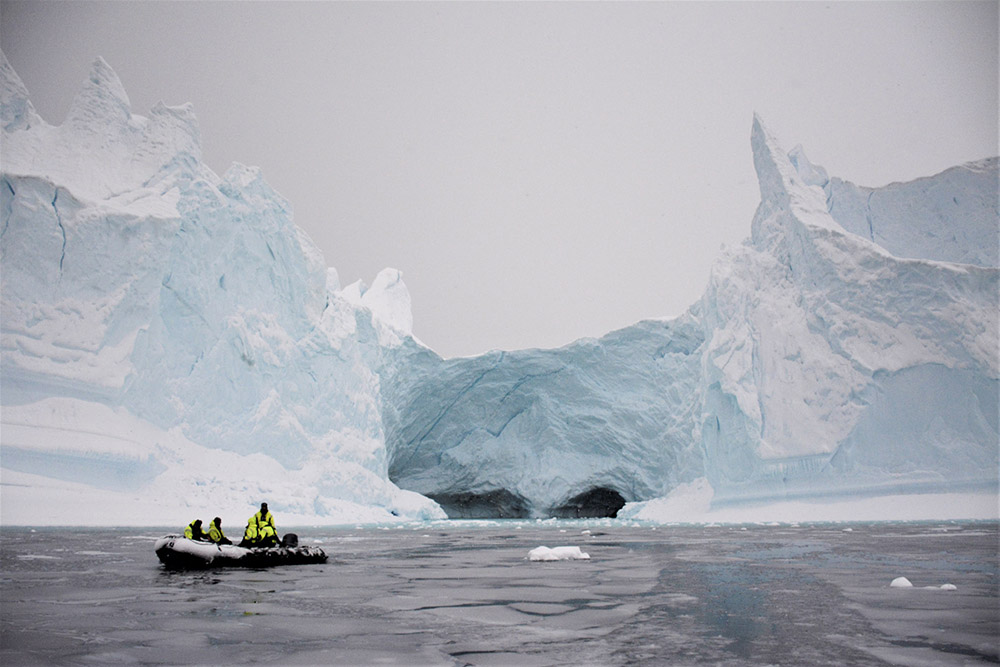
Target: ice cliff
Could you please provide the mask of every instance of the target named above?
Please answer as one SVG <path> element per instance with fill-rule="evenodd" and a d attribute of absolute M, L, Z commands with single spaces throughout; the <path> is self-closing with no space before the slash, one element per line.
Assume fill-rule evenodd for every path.
<path fill-rule="evenodd" d="M 580 515 L 612 513 L 628 501 L 644 501 L 708 479 L 715 504 L 975 489 L 996 493 L 998 465 L 997 159 L 954 168 L 934 177 L 874 190 L 831 179 L 798 148 L 787 155 L 755 117 L 751 142 L 762 195 L 749 240 L 718 258 L 704 297 L 683 316 L 672 321 L 651 321 L 555 350 L 529 350 L 447 361 L 414 346 L 400 347 L 385 416 L 393 480 L 434 498 L 456 515 Z"/>
<path fill-rule="evenodd" d="M 2 343 L 3 463 L 5 482 L 19 479 L 26 489 L 56 478 L 115 491 L 131 490 L 132 522 L 178 521 L 197 508 L 232 507 L 238 518 L 263 499 L 284 516 L 319 521 L 442 516 L 435 504 L 388 482 L 376 363 L 382 341 L 397 341 L 393 308 L 409 300 L 395 270 L 386 270 L 364 294 L 357 284 L 345 294 L 313 244 L 292 222 L 291 207 L 266 184 L 258 170 L 235 164 L 220 178 L 202 163 L 197 123 L 189 107 L 156 106 L 148 118 L 132 114 L 129 100 L 115 73 L 98 58 L 62 126 L 50 126 L 36 114 L 16 73 L 2 60 Z M 5 509 L 24 490 L 5 485 Z"/>
<path fill-rule="evenodd" d="M 907 204 L 866 214 L 875 239 L 849 232 L 839 220 L 857 220 L 838 213 L 852 208 L 837 197 L 843 192 L 848 200 L 864 190 L 843 182 L 816 183 L 819 170 L 808 163 L 800 149 L 787 156 L 756 119 L 751 140 L 762 195 L 748 242 L 719 259 L 700 307 L 709 343 L 703 358 L 701 385 L 703 410 L 697 429 L 704 452 L 706 475 L 716 492 L 716 499 L 946 489 L 980 485 L 996 489 L 998 462 L 997 160 L 976 163 L 907 185 L 891 185 L 866 195 L 872 207 L 909 193 Z M 944 262 L 937 256 L 974 258 L 983 265 Z M 892 255 L 889 247 L 908 256 Z"/>
<path fill-rule="evenodd" d="M 3 520 L 15 523 L 175 523 L 212 510 L 238 522 L 263 499 L 287 523 L 365 521 L 444 516 L 435 499 L 453 516 L 570 516 L 641 511 L 641 503 L 686 488 L 711 488 L 716 503 L 970 489 L 997 492 L 998 450 L 997 160 L 991 158 L 910 183 L 869 190 L 828 176 L 798 149 L 786 154 L 755 118 L 751 142 L 762 195 L 748 241 L 718 258 L 704 297 L 680 318 L 648 321 L 554 350 L 524 350 L 445 360 L 413 338 L 409 295 L 398 271 L 386 268 L 369 287 L 359 282 L 345 287 L 292 219 L 291 207 L 251 168 L 235 164 L 220 178 L 202 163 L 198 126 L 190 107 L 155 106 L 147 117 L 136 115 L 116 74 L 98 58 L 62 126 L 48 125 L 34 110 L 22 82 L 3 58 L 0 119 L 2 123 L 0 377 Z"/>
<path fill-rule="evenodd" d="M 616 509 L 627 501 L 654 497 L 679 484 L 704 474 L 698 443 L 691 438 L 691 427 L 697 420 L 700 359 L 706 339 L 697 319 L 689 315 L 672 321 L 645 321 L 595 340 L 582 340 L 559 349 L 498 352 L 472 358 L 445 360 L 412 343 L 395 349 L 384 387 L 386 408 L 384 415 L 391 457 L 390 476 L 400 485 L 437 499 L 452 516 L 576 516 L 579 512 L 604 514 L 609 506 Z"/>

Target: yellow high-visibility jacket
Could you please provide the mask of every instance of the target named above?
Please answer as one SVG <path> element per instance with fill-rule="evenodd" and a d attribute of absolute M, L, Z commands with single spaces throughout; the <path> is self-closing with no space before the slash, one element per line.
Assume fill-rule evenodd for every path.
<path fill-rule="evenodd" d="M 269 511 L 263 514 L 259 511 L 252 517 L 255 519 L 258 526 L 268 525 L 276 531 L 276 527 L 274 519 L 273 514 Z"/>
<path fill-rule="evenodd" d="M 255 515 L 249 519 L 245 530 L 244 539 L 250 542 L 256 541 L 258 536 L 258 529 Z"/>
<path fill-rule="evenodd" d="M 196 529 L 194 525 L 196 523 L 193 521 L 185 528 L 184 535 L 187 539 L 201 540 L 205 539 L 208 535 L 204 532 L 202 528 Z"/>
<path fill-rule="evenodd" d="M 212 523 L 209 528 L 209 539 L 214 543 L 218 543 L 222 542 L 225 536 L 221 528 Z"/>

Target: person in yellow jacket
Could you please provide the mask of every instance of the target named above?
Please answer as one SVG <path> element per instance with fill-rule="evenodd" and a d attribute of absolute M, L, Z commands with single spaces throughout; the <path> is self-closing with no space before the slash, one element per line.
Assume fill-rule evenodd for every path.
<path fill-rule="evenodd" d="M 263 546 L 275 546 L 279 542 L 276 529 L 275 521 L 272 513 L 269 512 L 267 503 L 263 502 L 258 512 L 253 517 L 257 524 L 258 536 L 258 545 Z"/>
<path fill-rule="evenodd" d="M 224 534 L 222 530 L 220 517 L 215 517 L 210 525 L 208 534 L 210 541 L 216 544 L 233 544 Z"/>
<path fill-rule="evenodd" d="M 277 534 L 272 526 L 265 523 L 259 527 L 259 535 L 258 546 L 266 547 L 277 546 L 278 542 Z"/>
<path fill-rule="evenodd" d="M 196 519 L 184 529 L 184 534 L 185 538 L 197 541 L 209 541 L 209 534 L 203 531 L 202 526 L 202 519 Z"/>
<path fill-rule="evenodd" d="M 271 530 L 276 534 L 276 527 L 274 517 L 268 510 L 268 506 L 266 502 L 262 502 L 260 509 L 254 516 L 259 529 L 266 525 L 270 526 Z"/>
<path fill-rule="evenodd" d="M 256 516 L 251 516 L 248 520 L 242 541 L 240 542 L 239 546 L 244 547 L 255 547 L 258 541 L 259 533 L 257 526 Z"/>
<path fill-rule="evenodd" d="M 240 547 L 273 546 L 279 543 L 273 514 L 268 511 L 267 502 L 261 504 L 260 510 L 248 519 L 247 526 Z"/>

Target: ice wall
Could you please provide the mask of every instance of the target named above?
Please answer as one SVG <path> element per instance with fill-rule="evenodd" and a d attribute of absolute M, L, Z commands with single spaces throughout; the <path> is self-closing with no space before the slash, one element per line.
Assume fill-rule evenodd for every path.
<path fill-rule="evenodd" d="M 290 205 L 269 187 L 258 170 L 234 164 L 221 178 L 202 164 L 197 123 L 189 107 L 156 106 L 147 117 L 136 115 L 116 74 L 98 58 L 62 126 L 49 125 L 35 113 L 22 83 L 4 58 L 0 64 L 0 261 L 0 375 L 3 520 L 23 523 L 92 523 L 94 502 L 115 507 L 114 523 L 174 523 L 218 507 L 238 516 L 264 499 L 287 521 L 332 522 L 444 516 L 434 498 L 454 516 L 568 516 L 612 514 L 624 504 L 693 490 L 719 505 L 798 498 L 817 500 L 862 495 L 997 489 L 998 437 L 997 159 L 985 160 L 912 182 L 871 190 L 830 177 L 797 149 L 787 154 L 755 118 L 751 142 L 762 195 L 749 240 L 718 258 L 703 298 L 679 318 L 647 321 L 554 350 L 524 350 L 445 360 L 413 339 L 409 294 L 398 270 L 385 269 L 369 287 L 359 282 L 343 288 L 316 248 L 293 223 Z"/>
<path fill-rule="evenodd" d="M 388 334 L 402 317 L 390 306 L 409 301 L 397 271 L 393 281 L 377 280 L 366 299 L 397 319 L 385 323 L 375 309 L 343 295 L 318 250 L 292 222 L 291 207 L 266 184 L 259 170 L 235 164 L 220 179 L 201 162 L 198 127 L 189 107 L 156 106 L 148 118 L 132 114 L 128 98 L 114 71 L 98 58 L 62 126 L 50 126 L 36 115 L 18 78 L 4 58 L 2 110 L 2 354 L 5 470 L 77 480 L 124 491 L 181 465 L 166 503 L 184 504 L 198 486 L 216 486 L 220 496 L 241 494 L 248 507 L 266 497 L 274 511 L 328 521 L 353 514 L 355 505 L 379 507 L 384 515 L 440 516 L 434 504 L 388 482 L 377 368 L 381 345 L 400 343 Z M 122 424 L 92 423 L 85 415 L 109 414 L 81 404 L 95 403 L 124 411 L 120 419 L 140 418 L 160 430 L 164 442 L 176 442 L 172 430 L 194 447 L 232 452 L 237 458 L 218 469 L 203 469 L 172 445 L 145 452 L 141 461 L 117 452 Z M 65 425 L 63 438 L 35 437 L 49 427 L 29 407 L 54 398 L 70 399 L 81 419 Z M 123 468 L 118 475 L 95 474 L 108 466 Z"/>
<path fill-rule="evenodd" d="M 399 349 L 384 383 L 385 421 L 391 458 L 390 477 L 400 485 L 437 499 L 454 516 L 512 516 L 602 514 L 612 505 L 657 496 L 702 474 L 702 453 L 689 434 L 698 405 L 697 391 L 703 335 L 695 317 L 688 316 L 671 321 L 645 321 L 597 339 L 585 339 L 556 350 L 497 352 L 471 358 L 445 360 L 412 344 Z"/>
<path fill-rule="evenodd" d="M 727 253 L 716 265 L 701 305 L 708 343 L 703 366 L 704 411 L 698 428 L 706 455 L 706 472 L 719 500 L 875 492 L 890 489 L 929 490 L 971 485 L 996 489 L 998 460 L 997 268 L 897 257 L 871 239 L 845 230 L 830 211 L 844 210 L 836 194 L 858 190 L 843 184 L 826 193 L 800 151 L 788 157 L 756 119 L 752 141 L 762 200 L 753 222 L 751 240 Z M 873 191 L 870 199 L 881 202 L 911 191 L 917 201 L 880 216 L 885 243 L 919 256 L 928 228 L 956 230 L 950 245 L 940 252 L 964 257 L 991 250 L 984 220 L 991 220 L 994 238 L 997 232 L 997 206 L 995 197 L 996 161 L 988 161 L 909 184 L 889 186 L 889 194 Z M 906 211 L 919 209 L 918 221 L 908 226 Z M 993 179 L 983 178 L 983 169 L 992 170 Z"/>
<path fill-rule="evenodd" d="M 838 178 L 829 178 L 824 170 L 809 163 L 802 148 L 797 147 L 788 155 L 806 184 L 822 187 L 828 211 L 835 221 L 847 231 L 872 241 L 896 257 L 935 260 L 992 267 L 1000 266 L 1000 243 L 997 232 L 997 157 L 951 168 L 937 175 L 905 183 L 894 183 L 881 188 L 862 187 Z"/>
<path fill-rule="evenodd" d="M 391 458 L 390 476 L 401 485 L 438 499 L 452 514 L 501 512 L 524 515 L 614 510 L 614 502 L 592 502 L 603 491 L 629 502 L 665 495 L 704 476 L 711 485 L 715 504 L 899 493 L 997 489 L 998 453 L 997 160 L 982 161 L 911 183 L 871 190 L 830 178 L 798 149 L 787 155 L 755 117 L 751 142 L 762 195 L 749 240 L 718 259 L 703 298 L 684 316 L 672 321 L 644 322 L 596 340 L 581 341 L 557 350 L 530 350 L 443 361 L 427 351 L 410 348 L 387 387 L 386 428 Z M 977 264 L 936 261 L 957 258 Z"/>

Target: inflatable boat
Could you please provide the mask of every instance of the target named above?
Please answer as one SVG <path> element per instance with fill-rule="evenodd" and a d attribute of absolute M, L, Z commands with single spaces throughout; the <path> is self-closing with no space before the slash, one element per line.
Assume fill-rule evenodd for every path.
<path fill-rule="evenodd" d="M 271 547 L 260 547 L 246 548 L 234 545 L 219 545 L 213 543 L 193 540 L 177 535 L 168 535 L 158 539 L 154 546 L 155 553 L 163 565 L 169 569 L 197 569 L 213 567 L 239 567 L 260 568 L 285 565 L 326 563 L 328 557 L 321 548 L 313 546 L 298 546 L 297 535 L 289 533 L 285 535 L 280 545 Z"/>

